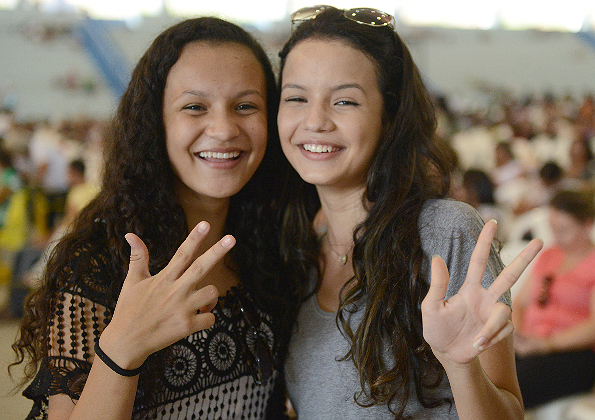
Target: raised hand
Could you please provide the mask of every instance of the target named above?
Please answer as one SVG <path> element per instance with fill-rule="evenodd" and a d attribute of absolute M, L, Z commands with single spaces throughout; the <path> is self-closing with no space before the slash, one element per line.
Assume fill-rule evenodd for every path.
<path fill-rule="evenodd" d="M 471 257 L 469 268 L 463 285 L 457 294 L 445 301 L 449 278 L 448 269 L 443 259 L 435 255 L 432 260 L 430 288 L 421 306 L 424 337 L 440 361 L 461 364 L 469 363 L 484 350 L 512 333 L 514 328 L 510 319 L 511 311 L 507 305 L 497 300 L 512 287 L 524 270 L 542 248 L 543 242 L 538 239 L 531 241 L 519 255 L 504 269 L 487 290 L 482 287 L 481 282 L 487 263 L 491 246 L 497 227 L 495 221 L 489 221 L 483 228 Z"/>
<path fill-rule="evenodd" d="M 199 257 L 197 254 L 200 244 L 207 234 L 210 228 L 207 222 L 200 222 L 190 233 L 166 267 L 155 276 L 151 276 L 148 268 L 149 256 L 147 248 L 140 238 L 130 232 L 125 236 L 131 247 L 131 254 L 128 274 L 125 280 L 111 321 L 102 334 L 100 340 L 101 349 L 121 367 L 125 369 L 133 369 L 141 365 L 149 355 L 197 331 L 208 328 L 214 324 L 214 315 L 209 312 L 217 303 L 218 291 L 213 285 L 200 288 L 200 283 L 208 271 L 235 245 L 235 239 L 228 234 Z"/>

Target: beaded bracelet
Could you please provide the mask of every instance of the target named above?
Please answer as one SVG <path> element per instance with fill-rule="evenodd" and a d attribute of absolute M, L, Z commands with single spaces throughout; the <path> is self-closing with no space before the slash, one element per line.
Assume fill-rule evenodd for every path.
<path fill-rule="evenodd" d="M 121 368 L 103 352 L 99 345 L 99 341 L 97 341 L 94 348 L 95 350 L 95 354 L 113 371 L 118 374 L 122 376 L 128 377 L 132 377 L 137 375 L 142 371 L 143 365 L 135 369 L 130 370 Z"/>

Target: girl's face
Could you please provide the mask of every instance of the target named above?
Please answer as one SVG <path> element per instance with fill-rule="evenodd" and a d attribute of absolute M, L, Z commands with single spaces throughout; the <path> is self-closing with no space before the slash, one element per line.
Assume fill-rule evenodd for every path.
<path fill-rule="evenodd" d="M 283 150 L 292 165 L 304 180 L 317 186 L 331 186 L 337 188 L 351 188 L 364 186 L 368 168 L 376 149 L 382 130 L 383 100 L 377 84 L 376 68 L 373 61 L 363 53 L 341 41 L 307 39 L 297 44 L 288 55 L 282 74 L 281 97 L 278 119 L 279 134 Z"/>
<path fill-rule="evenodd" d="M 566 212 L 550 207 L 549 210 L 549 222 L 554 240 L 557 245 L 564 249 L 572 249 L 573 246 L 577 244 L 582 244 L 589 240 L 592 227 L 592 223 L 586 222 L 581 222 Z"/>
<path fill-rule="evenodd" d="M 255 172 L 265 153 L 267 138 L 266 82 L 263 69 L 253 53 L 245 46 L 233 43 L 216 44 L 205 42 L 194 42 L 185 46 L 178 60 L 170 70 L 166 82 L 163 101 L 163 121 L 165 129 L 168 157 L 179 180 L 178 193 L 185 197 L 229 198 L 243 188 Z"/>

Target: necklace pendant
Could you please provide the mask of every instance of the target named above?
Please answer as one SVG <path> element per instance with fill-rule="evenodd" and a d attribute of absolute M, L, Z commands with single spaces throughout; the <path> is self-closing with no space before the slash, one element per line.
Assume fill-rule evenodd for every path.
<path fill-rule="evenodd" d="M 348 259 L 346 254 L 342 255 L 339 255 L 338 261 L 341 265 L 345 265 L 346 264 Z"/>

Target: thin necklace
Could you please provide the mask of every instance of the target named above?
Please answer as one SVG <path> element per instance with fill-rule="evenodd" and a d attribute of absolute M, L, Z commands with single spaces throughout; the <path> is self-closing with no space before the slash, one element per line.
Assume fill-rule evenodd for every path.
<path fill-rule="evenodd" d="M 326 231 L 323 239 L 327 239 L 326 240 L 332 252 L 336 254 L 338 257 L 338 262 L 342 265 L 346 265 L 346 264 L 348 260 L 348 255 L 351 250 L 354 247 L 352 246 L 347 253 L 343 254 L 342 254 L 335 250 L 335 249 L 328 238 L 328 235 Z"/>

